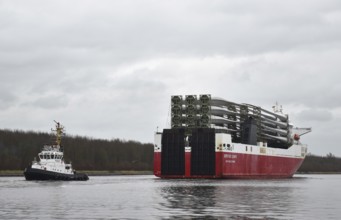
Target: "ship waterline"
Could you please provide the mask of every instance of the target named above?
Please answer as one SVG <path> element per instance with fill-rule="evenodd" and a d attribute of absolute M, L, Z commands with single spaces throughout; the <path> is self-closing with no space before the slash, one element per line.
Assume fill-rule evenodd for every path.
<path fill-rule="evenodd" d="M 256 155 L 223 152 L 221 153 L 216 153 L 216 163 L 216 169 L 214 175 L 191 175 L 191 153 L 185 153 L 185 170 L 184 175 L 162 175 L 161 168 L 161 153 L 154 153 L 154 175 L 158 177 L 167 178 L 217 178 L 240 179 L 246 179 L 279 178 L 288 178 L 292 177 L 301 165 L 304 159 L 305 158 L 295 158 L 274 156 Z"/>

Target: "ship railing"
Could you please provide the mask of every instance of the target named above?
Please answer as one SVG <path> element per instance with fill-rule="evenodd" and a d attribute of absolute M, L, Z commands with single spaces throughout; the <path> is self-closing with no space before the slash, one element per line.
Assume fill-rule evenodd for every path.
<path fill-rule="evenodd" d="M 44 151 L 52 151 L 59 152 L 60 150 L 60 146 L 58 145 L 44 145 L 42 149 Z"/>

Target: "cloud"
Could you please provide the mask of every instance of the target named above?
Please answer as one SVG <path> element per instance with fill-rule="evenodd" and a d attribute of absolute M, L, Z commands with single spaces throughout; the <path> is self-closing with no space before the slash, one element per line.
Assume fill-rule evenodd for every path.
<path fill-rule="evenodd" d="M 53 109 L 66 108 L 68 104 L 67 98 L 65 96 L 59 95 L 50 95 L 41 97 L 35 99 L 30 102 L 24 103 L 24 105 L 29 105 L 46 109 Z"/>
<path fill-rule="evenodd" d="M 327 122 L 333 119 L 333 116 L 331 112 L 326 110 L 312 109 L 308 109 L 310 110 L 305 110 L 299 113 L 298 116 L 299 120 L 304 121 L 316 121 L 328 123 Z"/>
<path fill-rule="evenodd" d="M 341 110 L 340 62 L 341 50 L 341 3 L 335 0 L 325 1 L 319 0 L 307 2 L 301 1 L 222 1 L 177 1 L 161 2 L 153 0 L 135 1 L 103 1 L 99 2 L 79 0 L 69 1 L 25 1 L 4 1 L 0 2 L 0 115 L 2 128 L 49 130 L 49 123 L 55 119 L 63 122 L 71 134 L 87 135 L 102 138 L 123 138 L 151 142 L 155 126 L 166 127 L 169 115 L 170 96 L 176 94 L 210 94 L 237 102 L 258 105 L 268 109 L 278 100 L 297 125 L 333 127 L 333 131 L 341 132 L 338 120 Z M 304 139 L 317 153 L 332 152 L 341 156 L 341 152 L 336 146 L 325 150 L 317 146 L 328 136 L 330 143 L 338 143 L 337 139 L 329 136 L 320 129 L 315 130 Z"/>
<path fill-rule="evenodd" d="M 13 106 L 13 102 L 14 104 L 16 100 L 16 96 L 11 93 L 10 91 L 6 91 L 5 89 L 0 89 L 0 110 L 4 110 L 8 109 L 12 104 Z"/>

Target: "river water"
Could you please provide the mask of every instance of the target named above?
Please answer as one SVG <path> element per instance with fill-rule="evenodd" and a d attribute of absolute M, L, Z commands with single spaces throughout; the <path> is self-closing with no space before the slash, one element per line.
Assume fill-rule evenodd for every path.
<path fill-rule="evenodd" d="M 159 179 L 150 175 L 144 176 L 90 176 L 90 181 L 83 182 L 25 181 L 23 177 L 0 177 L 0 219 L 341 219 L 341 175 L 295 175 L 293 179 L 275 180 L 171 180 Z"/>

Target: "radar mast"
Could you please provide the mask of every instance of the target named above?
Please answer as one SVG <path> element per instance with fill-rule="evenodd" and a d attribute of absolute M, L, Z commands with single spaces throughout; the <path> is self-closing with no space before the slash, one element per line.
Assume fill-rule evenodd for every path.
<path fill-rule="evenodd" d="M 56 132 L 56 144 L 57 146 L 61 146 L 61 139 L 62 137 L 65 133 L 64 126 L 63 126 L 58 122 L 54 120 L 55 124 L 56 122 L 55 129 L 56 130 L 50 129 L 55 132 Z"/>

